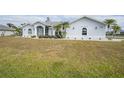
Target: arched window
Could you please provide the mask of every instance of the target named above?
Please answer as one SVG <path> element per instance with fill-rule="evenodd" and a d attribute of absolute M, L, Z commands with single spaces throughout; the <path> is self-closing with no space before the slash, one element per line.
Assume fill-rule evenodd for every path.
<path fill-rule="evenodd" d="M 82 35 L 87 35 L 87 28 L 82 28 Z"/>
<path fill-rule="evenodd" d="M 32 34 L 32 29 L 28 29 L 28 34 Z"/>

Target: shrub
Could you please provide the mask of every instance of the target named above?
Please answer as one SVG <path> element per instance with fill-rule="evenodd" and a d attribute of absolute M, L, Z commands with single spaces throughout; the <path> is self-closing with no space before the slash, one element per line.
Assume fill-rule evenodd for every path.
<path fill-rule="evenodd" d="M 37 36 L 40 38 L 58 38 L 55 36 L 45 35 L 47 36 Z"/>
<path fill-rule="evenodd" d="M 55 32 L 55 36 L 58 38 L 63 38 L 65 34 L 63 32 L 59 31 L 60 32 Z"/>
<path fill-rule="evenodd" d="M 91 40 L 91 37 L 89 37 L 89 40 Z"/>
<path fill-rule="evenodd" d="M 39 37 L 38 35 L 38 38 L 42 38 L 44 37 L 40 35 Z"/>
<path fill-rule="evenodd" d="M 48 38 L 56 38 L 56 36 L 51 36 Z"/>
<path fill-rule="evenodd" d="M 34 36 L 31 36 L 31 38 L 36 38 L 36 35 L 32 35 Z"/>
<path fill-rule="evenodd" d="M 101 38 L 98 39 L 101 40 Z"/>
<path fill-rule="evenodd" d="M 109 37 L 108 40 L 112 40 L 113 39 Z"/>
<path fill-rule="evenodd" d="M 9 37 L 14 37 L 18 35 L 15 34 L 11 34 L 13 35 L 9 35 Z"/>

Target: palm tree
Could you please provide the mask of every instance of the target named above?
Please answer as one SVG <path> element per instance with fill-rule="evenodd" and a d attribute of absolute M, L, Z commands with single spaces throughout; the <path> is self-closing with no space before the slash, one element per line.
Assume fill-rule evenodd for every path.
<path fill-rule="evenodd" d="M 69 23 L 68 22 L 65 22 L 58 24 L 54 26 L 54 29 L 56 30 L 56 34 L 59 38 L 62 37 L 60 38 L 65 37 L 66 33 L 66 29 L 69 28 Z"/>
<path fill-rule="evenodd" d="M 60 38 L 62 36 L 60 34 L 62 26 L 61 24 L 58 24 L 54 26 L 54 28 L 56 32 L 56 36 Z"/>
<path fill-rule="evenodd" d="M 66 33 L 66 29 L 70 27 L 68 22 L 64 22 L 62 23 L 63 29 Z"/>
<path fill-rule="evenodd" d="M 116 20 L 112 19 L 107 19 L 103 22 L 107 25 L 108 31 L 109 33 L 110 30 L 112 25 L 116 23 Z"/>
<path fill-rule="evenodd" d="M 113 36 L 119 31 L 121 30 L 121 27 L 118 25 L 116 24 L 112 26 L 113 32 Z"/>
<path fill-rule="evenodd" d="M 64 38 L 66 35 L 66 29 L 70 27 L 68 22 L 63 22 L 62 25 L 62 29 L 63 31 L 62 32 Z"/>
<path fill-rule="evenodd" d="M 7 23 L 7 26 L 11 28 L 15 27 L 13 26 L 15 25 L 11 23 Z"/>
<path fill-rule="evenodd" d="M 27 23 L 22 23 L 21 26 L 25 26 L 26 24 Z"/>

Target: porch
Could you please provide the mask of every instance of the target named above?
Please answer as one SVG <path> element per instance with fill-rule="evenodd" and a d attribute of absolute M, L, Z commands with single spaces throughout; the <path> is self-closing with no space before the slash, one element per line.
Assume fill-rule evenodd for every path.
<path fill-rule="evenodd" d="M 43 26 L 37 26 L 36 29 L 36 33 L 37 37 L 44 36 L 53 36 L 54 34 L 53 28 L 50 26 L 41 27 Z"/>

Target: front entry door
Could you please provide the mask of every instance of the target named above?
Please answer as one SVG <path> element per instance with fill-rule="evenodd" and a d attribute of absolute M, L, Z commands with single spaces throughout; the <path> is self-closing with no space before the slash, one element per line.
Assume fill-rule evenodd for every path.
<path fill-rule="evenodd" d="M 49 34 L 49 27 L 46 26 L 45 31 L 45 35 L 48 36 Z"/>
<path fill-rule="evenodd" d="M 42 26 L 38 26 L 37 29 L 37 36 L 43 36 L 44 34 L 44 30 Z"/>

